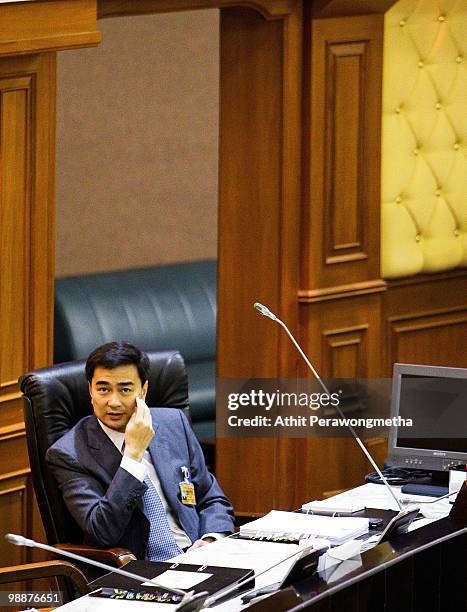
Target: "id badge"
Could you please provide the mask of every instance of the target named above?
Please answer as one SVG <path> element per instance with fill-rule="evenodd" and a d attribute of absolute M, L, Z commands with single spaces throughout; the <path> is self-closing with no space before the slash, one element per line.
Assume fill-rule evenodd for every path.
<path fill-rule="evenodd" d="M 182 466 L 181 470 L 184 477 L 184 480 L 179 483 L 180 490 L 181 496 L 181 500 L 184 505 L 196 505 L 196 501 L 194 485 L 190 482 L 189 475 L 189 471 L 186 466 Z"/>

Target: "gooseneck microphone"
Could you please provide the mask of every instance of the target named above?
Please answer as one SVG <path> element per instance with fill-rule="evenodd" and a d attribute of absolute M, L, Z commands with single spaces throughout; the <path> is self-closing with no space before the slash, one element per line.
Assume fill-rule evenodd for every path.
<path fill-rule="evenodd" d="M 16 534 L 7 533 L 4 538 L 10 543 L 19 546 L 35 547 L 79 561 L 88 564 L 95 566 L 108 572 L 113 572 L 138 581 L 141 583 L 146 582 L 157 588 L 162 589 L 166 592 L 170 592 L 187 597 L 191 597 L 191 593 L 177 588 L 167 588 L 163 585 L 158 583 L 156 580 L 147 578 L 119 568 L 113 567 L 108 565 L 55 547 L 40 543 Z"/>
<path fill-rule="evenodd" d="M 261 314 L 271 319 L 279 324 L 284 329 L 318 382 L 327 395 L 332 395 L 314 367 L 309 360 L 292 334 L 284 322 L 275 315 L 265 306 L 258 302 L 256 302 L 253 307 Z M 369 452 L 354 430 L 350 423 L 346 423 L 352 435 L 388 490 L 395 501 L 400 511 L 404 513 L 407 512 L 403 508 L 399 500 L 389 485 L 386 479 Z M 335 407 L 340 417 L 345 421 L 345 417 L 340 408 L 339 403 Z"/>
<path fill-rule="evenodd" d="M 208 592 L 204 591 L 197 593 L 193 591 L 187 592 L 183 590 L 172 587 L 168 588 L 163 585 L 159 584 L 156 580 L 147 578 L 119 568 L 112 567 L 97 561 L 47 545 L 32 540 L 19 535 L 8 533 L 4 537 L 9 543 L 20 546 L 34 547 L 38 548 L 104 569 L 109 572 L 117 573 L 126 577 L 136 580 L 141 583 L 149 583 L 153 586 L 168 592 L 175 593 L 179 595 L 183 595 L 183 599 L 176 607 L 176 612 L 198 612 L 209 608 L 219 600 L 238 590 L 243 585 L 255 579 L 286 561 L 298 555 L 305 555 L 313 549 L 313 545 L 303 546 L 286 557 L 279 560 L 272 565 L 253 575 L 245 577 L 231 586 L 223 588 L 209 596 Z"/>

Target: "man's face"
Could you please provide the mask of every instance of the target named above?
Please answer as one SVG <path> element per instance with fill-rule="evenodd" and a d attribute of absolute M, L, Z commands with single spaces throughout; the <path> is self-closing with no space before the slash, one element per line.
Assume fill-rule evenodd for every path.
<path fill-rule="evenodd" d="M 132 364 L 118 366 L 112 369 L 108 369 L 101 367 L 96 367 L 89 388 L 95 416 L 108 427 L 117 431 L 124 432 L 130 418 L 134 411 L 136 404 L 136 399 L 139 395 L 143 400 L 146 395 L 148 383 L 142 384 L 136 366 Z"/>

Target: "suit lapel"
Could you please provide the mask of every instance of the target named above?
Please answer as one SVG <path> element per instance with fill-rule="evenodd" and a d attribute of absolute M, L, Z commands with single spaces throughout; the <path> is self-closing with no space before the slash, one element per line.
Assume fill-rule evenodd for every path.
<path fill-rule="evenodd" d="M 164 477 L 166 474 L 165 467 L 167 464 L 167 447 L 164 439 L 160 439 L 158 435 L 159 424 L 153 415 L 152 417 L 153 427 L 155 434 L 148 448 L 151 458 L 153 464 L 160 481 L 163 482 Z"/>
<path fill-rule="evenodd" d="M 160 482 L 161 487 L 168 502 L 171 502 L 174 495 L 173 486 L 172 460 L 173 458 L 169 451 L 166 440 L 158 435 L 159 425 L 153 414 L 153 427 L 155 434 L 148 448 L 151 458 L 154 467 Z"/>

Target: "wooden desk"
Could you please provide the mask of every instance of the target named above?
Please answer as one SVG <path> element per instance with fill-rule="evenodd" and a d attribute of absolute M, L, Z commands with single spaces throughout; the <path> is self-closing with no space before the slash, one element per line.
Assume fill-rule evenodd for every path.
<path fill-rule="evenodd" d="M 362 565 L 333 582 L 332 575 L 320 575 L 303 581 L 249 607 L 252 612 L 283 611 L 296 612 L 309 609 L 315 612 L 443 612 L 447 611 L 460 612 L 467 610 L 467 557 L 465 553 L 467 544 L 467 522 L 455 522 L 445 518 L 406 534 L 402 535 L 361 554 Z"/>
<path fill-rule="evenodd" d="M 242 607 L 238 597 L 219 606 L 219 610 L 230 612 L 246 609 L 253 612 L 296 612 L 309 609 L 315 612 L 460 612 L 467 610 L 467 557 L 465 553 L 467 541 L 467 521 L 455 522 L 446 517 L 409 533 L 396 537 L 361 554 L 361 565 L 356 568 L 354 559 L 348 573 L 343 573 L 346 562 L 294 585 L 247 607 Z M 75 612 L 111 605 L 115 612 L 132 609 L 143 611 L 146 606 L 138 602 L 95 600 L 90 603 L 89 598 L 82 598 L 64 606 L 61 610 Z M 166 612 L 174 607 L 166 604 L 159 604 Z M 341 576 L 336 578 L 337 572 L 341 572 Z"/>

